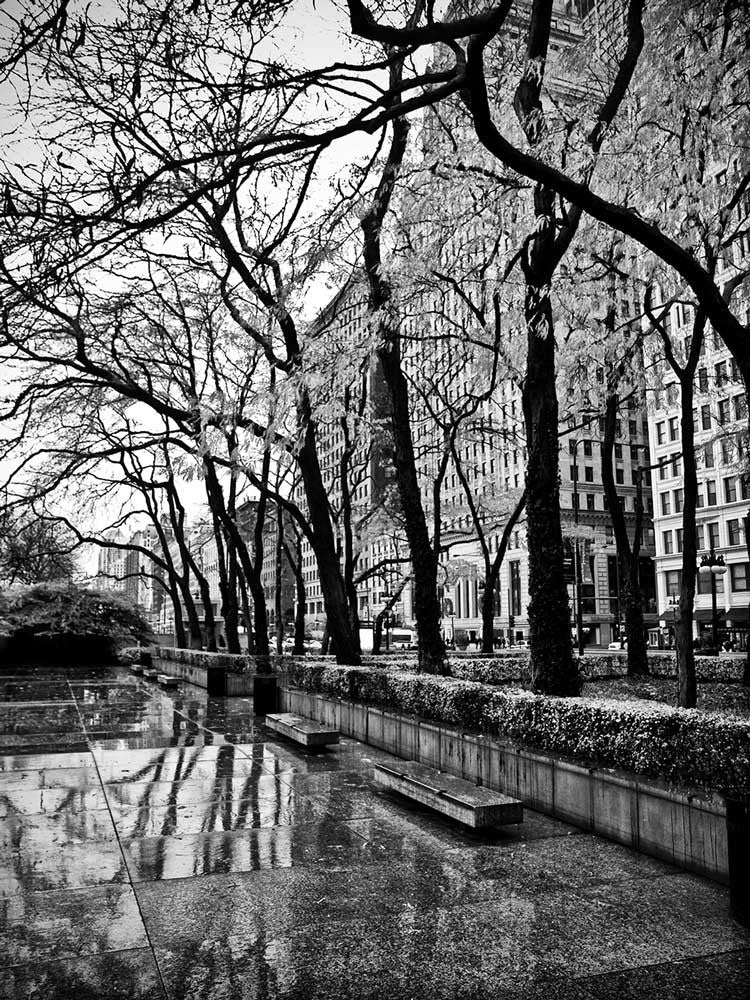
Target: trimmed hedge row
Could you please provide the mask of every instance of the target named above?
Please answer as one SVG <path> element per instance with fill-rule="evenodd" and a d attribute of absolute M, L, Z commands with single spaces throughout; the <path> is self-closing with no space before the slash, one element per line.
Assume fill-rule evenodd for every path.
<path fill-rule="evenodd" d="M 504 685 L 509 683 L 530 684 L 529 656 L 525 653 L 503 653 L 490 656 L 484 655 L 449 657 L 450 676 L 487 684 Z M 724 682 L 741 681 L 743 675 L 744 661 L 742 657 L 716 657 L 698 656 L 696 660 L 696 677 L 699 682 Z M 578 659 L 581 675 L 584 680 L 592 680 L 626 676 L 627 670 L 627 658 L 625 654 L 603 654 L 588 654 Z M 648 657 L 648 665 L 651 676 L 665 678 L 677 678 L 675 654 Z M 370 657 L 363 657 L 363 661 L 368 665 L 385 667 L 390 670 L 414 671 L 416 666 L 415 657 L 389 658 L 386 662 Z"/>
<path fill-rule="evenodd" d="M 204 650 L 158 646 L 153 646 L 152 654 L 159 659 L 180 663 L 200 669 L 223 668 L 232 674 L 275 671 L 284 668 L 287 662 L 292 662 L 290 657 L 256 656 L 248 654 L 232 654 L 225 652 L 211 652 Z"/>
<path fill-rule="evenodd" d="M 473 681 L 365 667 L 347 667 L 299 660 L 289 664 L 288 683 L 305 690 L 416 715 L 519 744 L 541 752 L 570 757 L 583 764 L 623 769 L 644 777 L 662 779 L 674 785 L 750 794 L 750 722 L 658 704 L 550 697 L 519 690 L 502 689 Z"/>

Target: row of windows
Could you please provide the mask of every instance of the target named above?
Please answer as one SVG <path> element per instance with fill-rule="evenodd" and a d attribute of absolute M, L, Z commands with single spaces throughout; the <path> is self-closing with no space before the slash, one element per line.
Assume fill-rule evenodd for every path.
<path fill-rule="evenodd" d="M 747 592 L 750 584 L 750 564 L 746 562 L 729 564 L 729 571 L 728 575 L 731 592 Z M 668 596 L 678 596 L 681 586 L 682 574 L 680 570 L 672 570 L 665 573 L 666 592 Z M 708 574 L 697 573 L 696 593 L 703 595 L 711 593 L 711 581 Z M 724 594 L 724 576 L 715 576 L 716 594 Z"/>
<path fill-rule="evenodd" d="M 709 522 L 696 525 L 696 544 L 698 550 L 713 548 L 717 549 L 721 546 L 719 526 L 719 522 Z M 670 529 L 662 532 L 662 547 L 664 554 L 682 553 L 683 549 L 683 529 Z M 727 538 L 725 547 L 736 547 L 744 544 L 744 530 L 741 521 L 737 518 L 726 521 Z"/>
<path fill-rule="evenodd" d="M 747 397 L 743 392 L 731 398 L 727 397 L 717 401 L 716 411 L 716 423 L 721 427 L 733 421 L 743 421 L 747 416 Z M 662 444 L 671 441 L 677 441 L 679 437 L 679 417 L 674 416 L 656 423 L 657 444 Z M 693 410 L 693 425 L 696 432 L 702 430 L 710 430 L 713 425 L 713 416 L 710 404 L 704 404 L 698 409 Z M 667 394 L 667 404 L 678 402 L 676 398 L 670 401 L 668 392 L 674 387 L 676 393 L 677 386 L 669 386 Z"/>
<path fill-rule="evenodd" d="M 750 483 L 746 476 L 731 476 L 723 479 L 723 502 L 728 504 L 743 500 L 750 499 Z M 684 503 L 684 490 L 680 488 L 670 491 L 666 491 L 660 495 L 660 509 L 663 516 L 682 512 Z M 716 506 L 718 502 L 717 485 L 716 480 L 708 480 L 698 486 L 697 498 L 696 502 L 699 509 L 705 506 Z"/>

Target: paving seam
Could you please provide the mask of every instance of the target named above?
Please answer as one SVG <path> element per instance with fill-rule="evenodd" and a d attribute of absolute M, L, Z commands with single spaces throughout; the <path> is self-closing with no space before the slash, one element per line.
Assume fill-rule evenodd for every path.
<path fill-rule="evenodd" d="M 146 939 L 153 958 L 159 981 L 165 1000 L 168 1000 L 169 996 L 151 937 L 143 913 L 136 889 L 136 885 L 133 881 L 127 855 L 124 850 L 107 794 L 106 786 L 103 780 L 95 754 L 90 744 L 82 714 L 70 682 L 66 679 L 69 690 L 73 696 L 80 721 L 104 797 L 119 849 L 124 863 L 131 889 L 136 903 Z"/>

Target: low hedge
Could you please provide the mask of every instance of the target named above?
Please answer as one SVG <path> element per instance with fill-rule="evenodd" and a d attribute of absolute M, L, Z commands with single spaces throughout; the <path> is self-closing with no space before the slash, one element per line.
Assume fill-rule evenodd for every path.
<path fill-rule="evenodd" d="M 348 667 L 297 660 L 289 665 L 289 684 L 331 697 L 363 702 L 464 728 L 546 753 L 573 758 L 579 763 L 627 770 L 640 776 L 664 780 L 673 785 L 750 794 L 750 722 L 660 704 L 549 697 L 460 679 L 364 667 Z"/>
<path fill-rule="evenodd" d="M 511 683 L 529 685 L 531 681 L 528 653 L 509 652 L 492 655 L 449 656 L 450 676 L 487 684 L 504 685 Z M 583 680 L 593 680 L 627 676 L 627 656 L 623 653 L 604 653 L 598 654 L 588 653 L 577 660 Z M 699 682 L 725 682 L 741 681 L 744 667 L 744 657 L 720 657 L 698 656 L 696 660 L 696 677 Z M 649 672 L 656 677 L 677 678 L 676 658 L 674 653 L 648 657 Z M 389 658 L 385 661 L 370 657 L 362 657 L 366 665 L 379 666 L 392 670 L 415 671 L 416 658 Z"/>

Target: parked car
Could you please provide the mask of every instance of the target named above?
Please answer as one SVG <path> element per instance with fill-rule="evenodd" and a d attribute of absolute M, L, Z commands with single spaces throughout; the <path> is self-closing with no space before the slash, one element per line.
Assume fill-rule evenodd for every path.
<path fill-rule="evenodd" d="M 627 650 L 627 640 L 617 640 L 609 643 L 608 649 L 613 650 Z"/>

